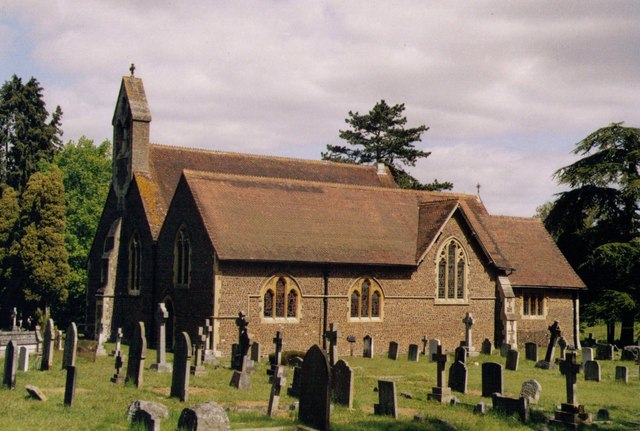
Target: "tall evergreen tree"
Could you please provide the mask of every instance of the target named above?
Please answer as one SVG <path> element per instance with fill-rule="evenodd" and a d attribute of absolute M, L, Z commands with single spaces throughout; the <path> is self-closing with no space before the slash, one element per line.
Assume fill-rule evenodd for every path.
<path fill-rule="evenodd" d="M 16 256 L 18 245 L 18 235 L 19 203 L 18 194 L 9 186 L 0 189 L 0 295 L 0 306 L 4 311 L 19 305 L 17 302 L 19 295 L 14 282 L 14 272 L 16 265 Z"/>
<path fill-rule="evenodd" d="M 452 184 L 448 182 L 440 182 L 436 180 L 429 184 L 423 184 L 405 170 L 405 166 L 414 166 L 419 159 L 428 157 L 430 153 L 415 148 L 414 142 L 420 142 L 422 133 L 428 130 L 428 126 L 422 125 L 412 128 L 405 128 L 407 120 L 403 113 L 405 108 L 404 104 L 389 105 L 381 99 L 368 114 L 361 115 L 357 112 L 349 111 L 349 118 L 344 120 L 350 126 L 351 130 L 339 130 L 339 136 L 356 148 L 334 145 L 327 145 L 327 152 L 321 153 L 322 159 L 339 162 L 361 164 L 367 164 L 375 162 L 384 163 L 390 170 L 395 180 L 401 188 L 405 188 L 429 190 L 447 190 L 452 188 Z"/>
<path fill-rule="evenodd" d="M 55 109 L 49 120 L 49 114 L 46 109 L 42 94 L 43 90 L 38 81 L 33 77 L 24 85 L 22 79 L 14 75 L 10 80 L 5 82 L 0 89 L 0 183 L 6 183 L 21 193 L 24 189 L 29 178 L 36 171 L 41 160 L 51 161 L 56 153 L 60 150 L 62 132 L 60 128 L 62 112 L 59 106 Z"/>

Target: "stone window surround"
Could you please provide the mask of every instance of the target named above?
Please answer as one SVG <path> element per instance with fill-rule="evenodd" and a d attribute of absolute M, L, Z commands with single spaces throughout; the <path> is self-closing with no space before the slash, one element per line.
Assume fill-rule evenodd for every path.
<path fill-rule="evenodd" d="M 518 297 L 522 303 L 520 307 L 520 315 L 523 320 L 546 320 L 548 313 L 548 308 L 547 299 L 543 292 L 538 291 L 526 290 L 522 290 Z M 533 299 L 538 299 L 542 304 L 542 314 L 538 314 L 538 301 L 535 301 L 536 307 L 536 313 L 532 314 L 531 312 L 525 315 L 525 298 L 530 301 Z"/>
<path fill-rule="evenodd" d="M 268 323 L 280 324 L 285 323 L 290 324 L 295 323 L 299 323 L 302 309 L 302 292 L 297 281 L 289 274 L 284 273 L 277 273 L 269 277 L 260 290 L 259 301 L 261 323 Z M 264 307 L 265 297 L 270 290 L 273 294 L 274 302 L 273 306 L 275 314 L 275 305 L 276 285 L 281 278 L 285 281 L 284 300 L 284 317 L 268 316 L 264 316 Z M 295 317 L 287 317 L 287 310 L 289 293 L 293 291 L 297 297 Z"/>
<path fill-rule="evenodd" d="M 465 305 L 469 304 L 469 293 L 468 289 L 469 281 L 470 265 L 467 250 L 455 236 L 449 236 L 442 242 L 435 255 L 434 266 L 435 282 L 434 305 Z M 452 298 L 447 297 L 448 292 L 447 279 L 446 277 L 449 272 L 449 264 L 447 256 L 449 245 L 453 242 L 456 244 L 458 256 L 454 270 L 457 279 L 457 264 L 461 259 L 464 264 L 463 298 L 456 297 Z M 439 283 L 440 275 L 439 270 L 440 262 L 443 257 L 447 258 L 447 264 L 445 270 L 445 298 L 439 297 Z M 454 296 L 457 296 L 457 283 L 454 288 Z"/>
<path fill-rule="evenodd" d="M 189 232 L 186 224 L 182 224 L 178 230 L 177 230 L 174 242 L 173 259 L 173 284 L 174 288 L 189 288 L 191 280 L 191 271 L 192 267 L 191 262 L 192 250 Z M 185 244 L 185 239 L 188 249 L 188 256 L 182 255 L 183 260 L 179 262 L 180 255 L 178 252 L 179 243 Z M 186 284 L 184 281 L 184 274 L 182 280 L 178 280 L 178 269 L 180 264 L 184 270 L 185 262 L 187 271 L 186 278 Z"/>
<path fill-rule="evenodd" d="M 369 322 L 382 322 L 384 319 L 384 306 L 385 296 L 381 285 L 378 280 L 370 276 L 361 276 L 354 281 L 348 291 L 347 298 L 347 316 L 349 322 L 360 322 L 364 323 Z M 376 291 L 379 295 L 378 317 L 373 317 L 369 316 L 365 317 L 361 317 L 362 293 L 362 285 L 367 279 L 370 283 L 370 292 L 368 296 L 368 307 L 371 308 L 371 299 Z M 358 292 L 359 308 L 358 308 L 360 317 L 352 317 L 352 296 L 354 292 Z"/>

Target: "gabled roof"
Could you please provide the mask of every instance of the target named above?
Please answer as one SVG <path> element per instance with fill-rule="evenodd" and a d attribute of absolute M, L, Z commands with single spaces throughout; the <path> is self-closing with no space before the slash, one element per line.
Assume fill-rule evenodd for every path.
<path fill-rule="evenodd" d="M 142 79 L 131 76 L 124 76 L 122 80 L 121 86 L 119 94 L 125 96 L 129 106 L 132 120 L 136 121 L 149 122 L 152 120 L 151 115 L 146 98 Z M 112 122 L 115 126 L 115 118 L 121 103 L 125 102 L 120 96 L 116 105 Z"/>
<path fill-rule="evenodd" d="M 584 284 L 566 260 L 547 231 L 540 219 L 499 216 L 490 216 L 488 220 L 494 236 L 497 240 L 501 250 L 515 268 L 515 272 L 508 276 L 513 287 L 540 287 L 585 288 Z"/>

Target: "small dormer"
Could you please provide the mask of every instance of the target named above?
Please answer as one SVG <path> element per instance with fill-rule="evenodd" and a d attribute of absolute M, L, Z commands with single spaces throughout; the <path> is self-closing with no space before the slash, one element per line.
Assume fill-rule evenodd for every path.
<path fill-rule="evenodd" d="M 142 80 L 134 76 L 134 65 L 131 69 L 131 75 L 123 77 L 112 121 L 113 131 L 112 183 L 118 202 L 118 209 L 124 210 L 124 198 L 127 192 L 134 172 L 148 172 L 149 166 L 149 133 L 151 118 Z"/>

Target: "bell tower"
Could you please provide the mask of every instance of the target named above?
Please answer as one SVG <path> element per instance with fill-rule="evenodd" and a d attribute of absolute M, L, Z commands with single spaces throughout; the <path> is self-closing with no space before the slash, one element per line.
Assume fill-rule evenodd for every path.
<path fill-rule="evenodd" d="M 130 70 L 132 75 L 123 77 L 112 121 L 113 131 L 112 186 L 116 195 L 118 210 L 124 210 L 126 194 L 134 172 L 149 172 L 149 133 L 151 118 L 142 80 L 134 76 L 135 67 L 132 63 Z"/>

